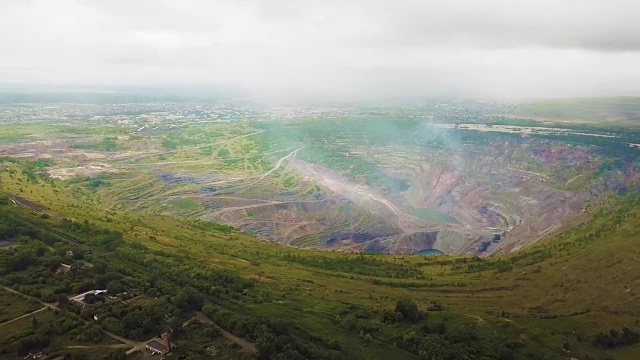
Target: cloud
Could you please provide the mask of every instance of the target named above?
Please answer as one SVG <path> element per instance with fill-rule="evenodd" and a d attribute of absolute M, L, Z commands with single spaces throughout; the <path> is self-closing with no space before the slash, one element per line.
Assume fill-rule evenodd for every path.
<path fill-rule="evenodd" d="M 557 48 L 579 48 L 588 50 L 623 51 L 631 51 L 640 50 L 640 29 L 634 20 L 636 12 L 640 10 L 640 5 L 633 1 L 577 1 L 569 0 L 557 1 L 541 0 L 533 1 L 529 0 L 507 1 L 501 0 L 477 1 L 451 0 L 439 3 L 427 2 L 416 2 L 412 6 L 400 7 L 396 10 L 387 10 L 387 16 L 381 15 L 379 19 L 387 19 L 387 36 L 380 37 L 384 44 L 433 45 L 449 44 L 487 48 L 510 48 L 526 46 L 545 46 Z M 378 12 L 385 13 L 383 6 Z"/>
<path fill-rule="evenodd" d="M 8 0 L 0 3 L 0 42 L 3 52 L 0 62 L 0 82 L 125 83 L 187 84 L 192 83 L 213 83 L 241 87 L 262 98 L 324 97 L 329 98 L 381 98 L 449 94 L 485 97 L 530 97 L 632 95 L 640 93 L 640 29 L 635 18 L 640 8 L 634 1 L 617 0 L 513 1 L 484 0 L 478 1 L 381 1 L 373 0 L 335 1 L 295 1 L 221 0 L 213 2 L 193 0 L 87 1 L 61 0 L 55 2 L 40 0 L 24 1 Z"/>

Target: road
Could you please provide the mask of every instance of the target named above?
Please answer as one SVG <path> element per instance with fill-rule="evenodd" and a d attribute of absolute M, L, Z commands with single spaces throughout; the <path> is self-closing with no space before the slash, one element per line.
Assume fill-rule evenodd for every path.
<path fill-rule="evenodd" d="M 306 203 L 310 204 L 315 203 L 320 203 L 323 201 L 317 200 L 308 200 L 304 201 L 269 201 L 256 204 L 252 204 L 248 205 L 240 206 L 225 207 L 217 211 L 216 216 L 218 218 L 224 214 L 230 212 L 249 209 L 262 207 L 267 206 L 279 205 L 284 204 L 299 204 Z M 268 223 L 279 223 L 276 221 L 265 221 Z M 253 220 L 249 222 L 251 222 L 252 223 L 259 222 Z M 287 222 L 281 222 L 286 224 Z"/>
<path fill-rule="evenodd" d="M 289 153 L 278 160 L 273 168 L 258 176 L 256 180 L 247 184 L 240 185 L 228 188 L 215 192 L 207 194 L 207 196 L 215 195 L 224 193 L 230 190 L 235 190 L 237 189 L 255 185 L 261 181 L 272 173 L 279 169 L 282 165 L 284 161 L 291 157 L 296 155 L 298 151 L 304 148 L 302 147 L 294 150 Z M 255 177 L 257 176 L 252 176 Z"/>
<path fill-rule="evenodd" d="M 296 153 L 305 147 L 301 147 L 299 148 L 294 150 L 285 156 L 279 159 L 274 167 L 270 170 L 261 175 L 256 182 L 260 181 L 266 177 L 268 176 L 279 168 L 285 160 L 298 154 Z"/>

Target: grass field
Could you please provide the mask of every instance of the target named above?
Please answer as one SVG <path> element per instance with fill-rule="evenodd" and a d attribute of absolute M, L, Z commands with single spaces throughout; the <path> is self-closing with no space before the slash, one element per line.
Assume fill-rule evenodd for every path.
<path fill-rule="evenodd" d="M 47 323 L 52 321 L 57 317 L 53 310 L 47 309 L 32 316 L 25 317 L 19 320 L 2 325 L 0 325 L 0 340 L 5 340 L 11 336 L 15 336 L 19 334 L 31 331 L 33 327 L 33 318 L 35 317 L 39 323 Z"/>
<path fill-rule="evenodd" d="M 0 323 L 3 323 L 7 321 L 42 308 L 42 305 L 33 300 L 28 300 L 20 296 L 1 289 L 0 290 Z"/>

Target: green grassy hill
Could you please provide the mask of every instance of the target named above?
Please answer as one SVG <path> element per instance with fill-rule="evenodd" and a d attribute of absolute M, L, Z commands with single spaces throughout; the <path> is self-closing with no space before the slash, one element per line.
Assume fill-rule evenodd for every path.
<path fill-rule="evenodd" d="M 640 236 L 640 195 L 617 197 L 606 207 L 596 210 L 591 221 L 516 254 L 483 259 L 474 257 L 366 255 L 302 249 L 271 244 L 225 226 L 183 218 L 122 211 L 115 204 L 97 203 L 90 193 L 58 182 L 7 169 L 19 169 L 20 164 L 7 164 L 1 179 L 5 198 L 0 206 L 2 239 L 20 239 L 22 246 L 1 250 L 2 284 L 49 302 L 59 294 L 99 286 L 107 273 L 124 288 L 135 288 L 151 300 L 138 307 L 107 310 L 117 324 L 98 322 L 102 328 L 122 331 L 124 336 L 138 336 L 122 327 L 132 324 L 113 315 L 167 306 L 176 309 L 175 318 L 187 318 L 193 309 L 200 309 L 225 330 L 259 344 L 257 357 L 267 359 L 321 358 L 333 359 L 562 359 L 639 359 L 640 344 L 623 345 L 627 340 L 623 327 L 640 332 Z M 94 267 L 76 279 L 60 279 L 46 272 L 64 245 L 58 237 L 38 226 L 72 236 L 81 242 L 81 249 L 93 251 L 82 259 Z M 13 268 L 17 254 L 26 258 L 28 265 Z M 16 338 L 0 344 L 11 355 Z M 183 349 L 192 341 L 184 334 Z M 96 264 L 107 268 L 97 273 Z M 14 205 L 11 198 L 24 205 Z"/>

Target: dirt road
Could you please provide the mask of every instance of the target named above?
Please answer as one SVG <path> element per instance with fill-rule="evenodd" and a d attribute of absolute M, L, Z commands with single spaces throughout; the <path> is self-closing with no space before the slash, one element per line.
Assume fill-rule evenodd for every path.
<path fill-rule="evenodd" d="M 284 162 L 284 161 L 297 154 L 303 147 L 294 150 L 289 153 L 281 158 L 276 162 L 275 166 L 261 175 L 257 176 L 248 177 L 247 179 L 252 178 L 257 178 L 255 181 L 245 184 L 235 186 L 218 191 L 207 194 L 207 196 L 215 195 L 219 194 L 223 194 L 231 190 L 235 190 L 255 185 L 274 172 L 280 168 Z"/>
<path fill-rule="evenodd" d="M 42 308 L 15 318 L 9 320 L 2 323 L 0 323 L 0 326 L 6 325 L 24 318 L 27 317 L 34 315 L 42 311 L 47 309 L 47 307 L 42 307 Z"/>

